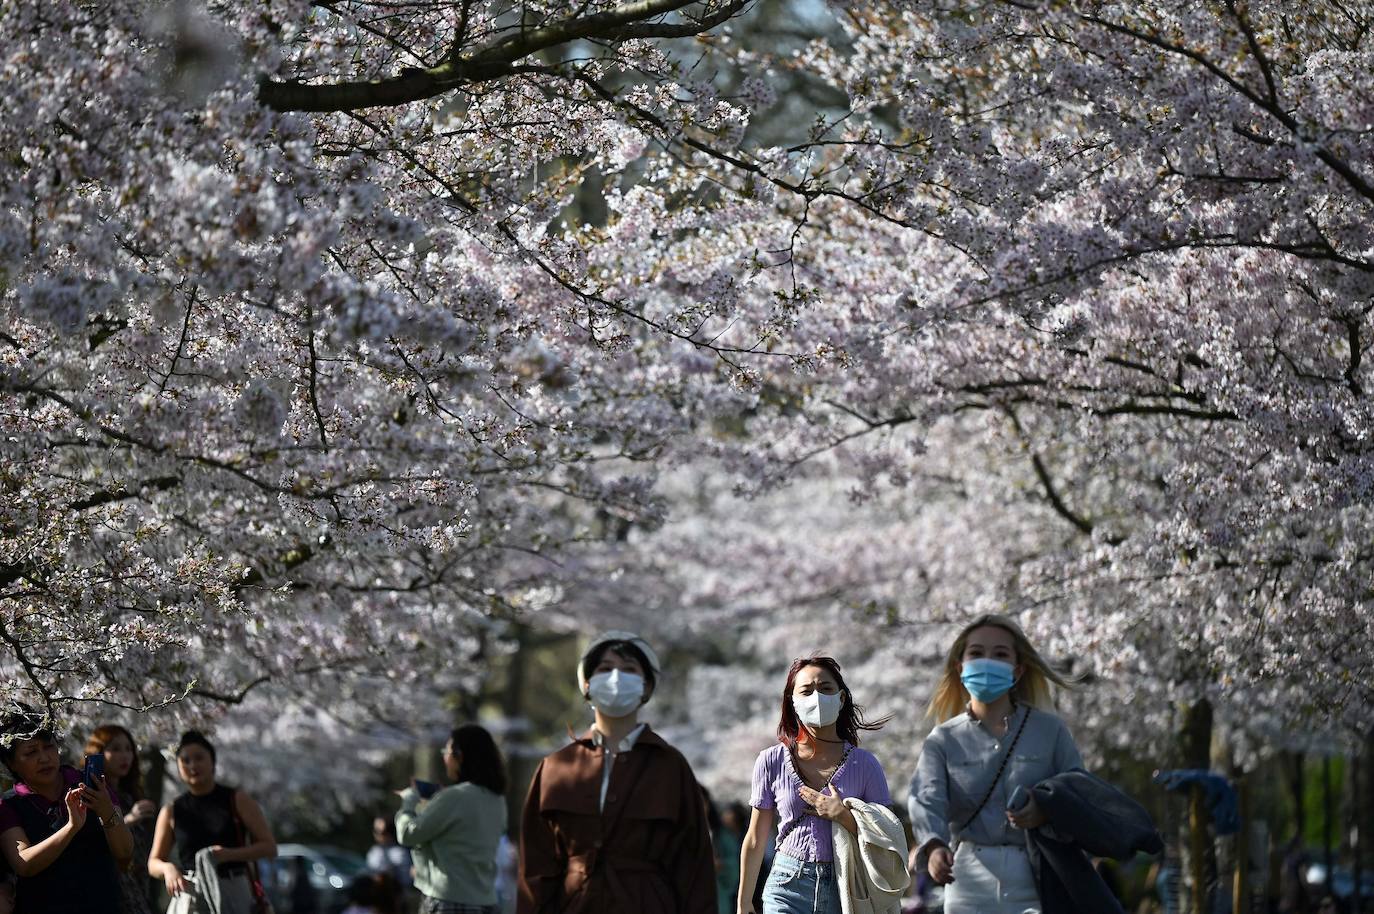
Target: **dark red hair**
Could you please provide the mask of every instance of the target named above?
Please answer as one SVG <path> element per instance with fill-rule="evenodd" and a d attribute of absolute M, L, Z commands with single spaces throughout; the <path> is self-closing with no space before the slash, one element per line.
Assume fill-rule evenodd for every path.
<path fill-rule="evenodd" d="M 842 739 L 856 746 L 859 742 L 858 730 L 872 731 L 880 729 L 891 718 L 884 718 L 871 722 L 865 719 L 862 707 L 855 704 L 852 696 L 844 681 L 839 663 L 829 656 L 812 656 L 795 659 L 790 666 L 782 695 L 781 715 L 777 730 L 778 740 L 794 749 L 802 728 L 791 701 L 796 677 L 801 670 L 810 666 L 823 668 L 832 675 L 843 696 L 841 710 L 836 723 L 837 735 Z"/>

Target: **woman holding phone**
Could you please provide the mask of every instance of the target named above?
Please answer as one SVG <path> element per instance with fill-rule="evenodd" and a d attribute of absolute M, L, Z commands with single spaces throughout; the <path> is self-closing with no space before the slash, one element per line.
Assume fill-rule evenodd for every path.
<path fill-rule="evenodd" d="M 777 822 L 777 849 L 763 894 L 762 914 L 841 914 L 841 898 L 835 873 L 832 822 L 857 835 L 858 824 L 843 800 L 853 797 L 868 803 L 886 806 L 892 802 L 885 772 L 875 755 L 858 747 L 859 731 L 879 729 L 886 721 L 868 722 L 845 684 L 839 663 L 829 656 L 797 658 L 790 666 L 783 689 L 777 744 L 759 753 L 753 772 L 750 804 L 753 810 L 740 855 L 740 882 L 736 904 L 738 914 L 755 914 L 753 892 L 768 840 Z"/>
<path fill-rule="evenodd" d="M 402 806 L 395 819 L 397 842 L 411 849 L 415 886 L 423 896 L 420 914 L 497 914 L 496 852 L 507 823 L 505 766 L 498 749 L 488 730 L 472 723 L 454 729 L 442 753 L 450 786 L 442 788 L 418 780 L 400 792 Z"/>
<path fill-rule="evenodd" d="M 167 914 L 202 914 L 206 892 L 217 892 L 221 914 L 251 914 L 254 902 L 250 872 L 250 862 L 276 856 L 276 842 L 259 804 L 245 791 L 216 782 L 216 750 L 207 738 L 196 730 L 184 732 L 176 749 L 178 772 L 188 790 L 159 812 L 147 871 L 155 878 L 161 878 L 172 901 Z"/>
<path fill-rule="evenodd" d="M 1045 825 L 1049 820 L 1028 793 L 1041 780 L 1082 765 L 1078 749 L 1063 722 L 1053 711 L 1052 683 L 1068 688 L 1069 682 L 1045 662 L 1013 619 L 999 615 L 983 615 L 966 625 L 952 643 L 928 713 L 938 722 L 924 744 L 911 785 L 908 803 L 915 840 L 933 881 L 946 886 L 945 914 L 1039 914 L 1040 902 L 1021 830 Z M 1028 802 L 1011 811 L 1008 804 L 1019 786 Z"/>
<path fill-rule="evenodd" d="M 660 671 L 657 657 L 646 641 L 632 633 L 615 631 L 595 637 L 577 665 L 579 691 L 595 711 L 593 729 L 542 760 L 527 795 L 520 838 L 520 871 L 517 914 L 717 914 L 713 851 L 702 793 L 685 758 L 637 718 L 641 707 L 650 700 Z"/>
<path fill-rule="evenodd" d="M 152 848 L 154 820 L 158 812 L 156 804 L 144 796 L 138 750 L 132 735 L 128 730 L 118 724 L 105 724 L 96 728 L 87 740 L 85 751 L 87 755 L 104 755 L 105 775 L 111 784 L 133 838 L 134 850 L 131 864 L 120 873 L 122 891 L 121 914 L 152 914 L 147 863 Z"/>
<path fill-rule="evenodd" d="M 55 733 L 33 715 L 21 713 L 7 716 L 0 741 L 0 759 L 15 777 L 15 787 L 0 799 L 0 842 L 7 865 L 17 875 L 15 906 L 16 914 L 119 914 L 121 895 L 119 873 L 133 854 L 133 839 L 103 775 L 85 783 L 82 772 L 62 764 Z"/>

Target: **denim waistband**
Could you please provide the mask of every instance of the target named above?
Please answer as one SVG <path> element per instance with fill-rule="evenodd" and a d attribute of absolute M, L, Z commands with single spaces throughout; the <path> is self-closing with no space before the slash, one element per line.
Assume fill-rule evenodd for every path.
<path fill-rule="evenodd" d="M 830 876 L 834 874 L 834 863 L 827 861 L 806 861 L 781 853 L 776 853 L 774 859 L 774 866 L 782 864 L 790 868 L 794 868 L 803 873 L 812 873 L 822 876 Z"/>

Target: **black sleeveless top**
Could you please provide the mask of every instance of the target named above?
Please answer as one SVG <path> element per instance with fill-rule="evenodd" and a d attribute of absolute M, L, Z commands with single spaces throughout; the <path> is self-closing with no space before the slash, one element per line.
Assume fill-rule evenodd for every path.
<path fill-rule="evenodd" d="M 88 812 L 85 825 L 55 861 L 39 873 L 18 879 L 16 887 L 16 914 L 119 914 L 121 895 L 119 872 L 98 816 L 93 810 Z M 64 799 L 52 805 L 39 794 L 21 795 L 12 790 L 3 795 L 3 802 L 16 812 L 30 847 L 45 840 L 65 824 L 67 817 Z M 66 777 L 69 785 L 81 779 Z"/>
<path fill-rule="evenodd" d="M 243 839 L 233 805 L 236 789 L 218 783 L 209 794 L 199 796 L 186 792 L 173 801 L 173 819 L 176 857 L 179 868 L 185 873 L 195 873 L 195 857 L 198 851 L 210 846 L 242 847 Z M 247 872 L 245 863 L 228 863 L 217 866 L 217 872 L 223 877 Z"/>

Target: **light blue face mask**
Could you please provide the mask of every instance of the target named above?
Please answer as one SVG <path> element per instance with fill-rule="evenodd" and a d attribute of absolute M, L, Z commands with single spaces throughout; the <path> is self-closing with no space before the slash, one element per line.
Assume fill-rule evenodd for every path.
<path fill-rule="evenodd" d="M 977 658 L 964 662 L 960 679 L 971 696 L 981 702 L 986 703 L 993 701 L 1010 691 L 1014 684 L 1014 666 L 1003 661 L 986 658 Z"/>

